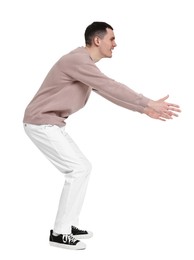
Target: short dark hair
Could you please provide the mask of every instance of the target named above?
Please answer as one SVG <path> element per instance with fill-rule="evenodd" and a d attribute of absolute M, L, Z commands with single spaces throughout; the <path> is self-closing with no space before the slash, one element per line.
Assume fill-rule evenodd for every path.
<path fill-rule="evenodd" d="M 103 38 L 106 33 L 107 33 L 106 29 L 108 28 L 112 30 L 113 30 L 113 27 L 105 22 L 94 22 L 92 23 L 86 28 L 84 36 L 85 36 L 85 43 L 86 45 L 90 45 L 92 44 L 92 40 L 94 36 L 100 36 L 98 37 Z"/>

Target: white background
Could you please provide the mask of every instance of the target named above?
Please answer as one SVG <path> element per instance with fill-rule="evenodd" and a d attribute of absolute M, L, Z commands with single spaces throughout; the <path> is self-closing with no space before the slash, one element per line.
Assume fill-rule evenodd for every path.
<path fill-rule="evenodd" d="M 193 130 L 194 43 L 193 34 L 194 30 L 193 1 L 185 0 L 174 0 L 94 1 L 84 0 L 80 1 L 44 0 L 1 1 L 0 8 L 1 43 L 0 54 L 1 75 L 0 79 L 1 91 L 1 150 L 0 201 L 1 205 L 0 222 L 1 226 L 0 245 L 1 259 L 89 259 L 104 259 L 121 258 L 135 260 L 194 260 L 194 201 Z M 95 236 L 87 242 L 87 250 L 76 252 L 50 247 L 48 243 L 49 230 L 53 225 L 64 178 L 41 154 L 24 133 L 22 121 L 25 108 L 39 87 L 51 66 L 64 54 L 73 49 L 84 44 L 84 30 L 92 21 L 105 21 L 113 26 L 117 44 L 112 59 L 105 59 L 96 64 L 105 74 L 125 84 L 148 97 L 156 100 L 167 94 L 171 95 L 168 101 L 180 104 L 182 112 L 178 118 L 165 122 L 154 120 L 144 115 L 121 108 L 92 93 L 86 107 L 70 117 L 67 122 L 67 130 L 93 164 L 93 170 L 80 220 L 81 227 L 92 230 Z"/>

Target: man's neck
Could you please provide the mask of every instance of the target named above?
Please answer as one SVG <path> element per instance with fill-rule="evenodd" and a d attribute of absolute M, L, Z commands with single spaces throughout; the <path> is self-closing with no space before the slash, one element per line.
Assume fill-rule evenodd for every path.
<path fill-rule="evenodd" d="M 85 48 L 88 52 L 91 58 L 95 63 L 99 61 L 102 57 L 101 58 L 98 51 L 99 50 L 93 47 L 85 46 Z"/>

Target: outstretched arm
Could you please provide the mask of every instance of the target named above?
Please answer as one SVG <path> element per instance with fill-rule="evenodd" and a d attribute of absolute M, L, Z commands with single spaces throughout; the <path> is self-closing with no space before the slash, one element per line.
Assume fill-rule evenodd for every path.
<path fill-rule="evenodd" d="M 174 117 L 172 116 L 178 117 L 178 112 L 181 112 L 178 105 L 170 103 L 166 103 L 165 100 L 170 96 L 166 96 L 156 101 L 154 101 L 150 100 L 148 105 L 145 107 L 140 106 L 124 102 L 121 102 L 121 101 L 109 96 L 106 94 L 99 93 L 99 92 L 94 90 L 94 91 L 108 100 L 118 105 L 133 111 L 136 111 L 140 113 L 143 113 L 150 117 L 154 119 L 158 119 L 162 121 L 166 121 L 167 119 L 171 119 Z"/>

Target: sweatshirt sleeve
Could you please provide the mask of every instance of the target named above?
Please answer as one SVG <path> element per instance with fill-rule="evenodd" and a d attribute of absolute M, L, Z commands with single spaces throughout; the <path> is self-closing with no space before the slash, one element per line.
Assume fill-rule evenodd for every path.
<path fill-rule="evenodd" d="M 94 92 L 105 98 L 111 102 L 115 104 L 123 107 L 124 108 L 125 108 L 129 110 L 135 111 L 143 114 L 144 112 L 144 107 L 140 105 L 136 105 L 129 103 L 124 102 L 120 100 L 118 100 L 115 98 L 111 97 L 106 94 L 99 93 L 99 92 L 93 89 Z"/>
<path fill-rule="evenodd" d="M 75 55 L 69 59 L 68 66 L 66 66 L 65 71 L 71 78 L 75 79 L 75 81 L 79 81 L 86 85 L 90 86 L 94 90 L 98 92 L 98 93 L 106 98 L 108 98 L 117 103 L 117 105 L 126 107 L 127 106 L 132 108 L 131 105 L 134 105 L 134 108 L 141 107 L 146 107 L 150 99 L 141 94 L 136 92 L 127 86 L 112 79 L 103 74 L 87 54 L 83 55 Z"/>

